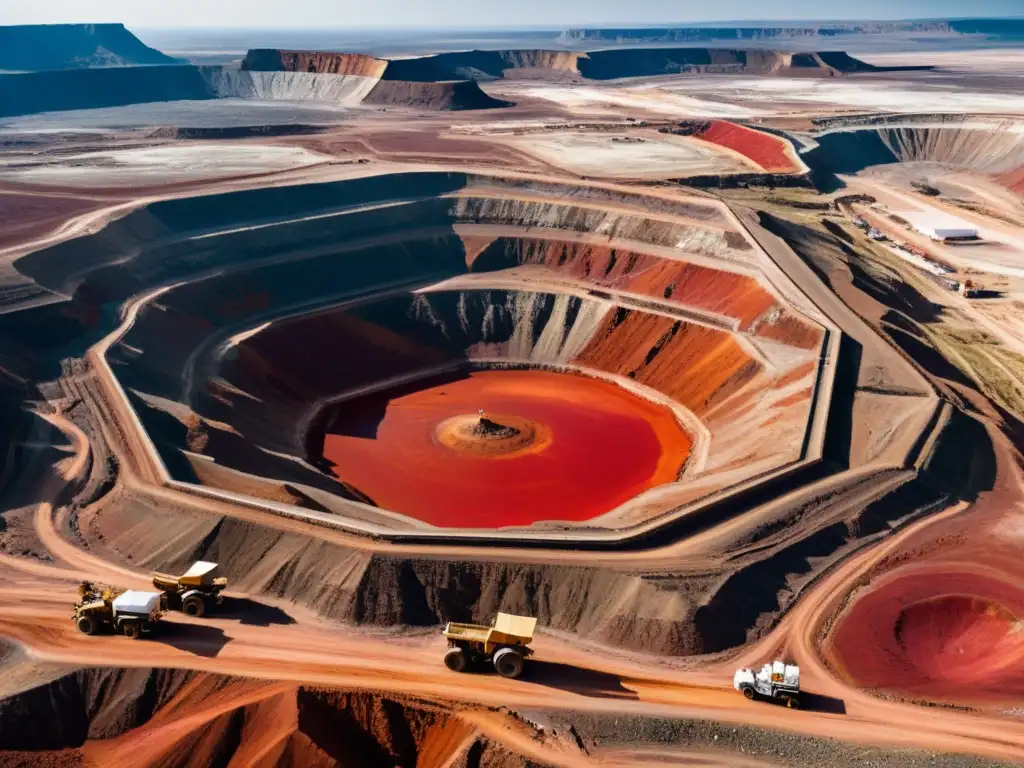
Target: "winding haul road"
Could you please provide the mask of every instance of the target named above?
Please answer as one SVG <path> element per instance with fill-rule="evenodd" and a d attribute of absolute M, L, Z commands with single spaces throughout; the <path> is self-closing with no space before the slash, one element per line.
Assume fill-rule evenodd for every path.
<path fill-rule="evenodd" d="M 829 670 L 818 652 L 818 634 L 843 601 L 876 565 L 912 537 L 967 511 L 959 505 L 908 526 L 879 545 L 868 547 L 820 580 L 768 637 L 731 657 L 703 662 L 693 667 L 658 659 L 628 657 L 614 650 L 589 648 L 551 634 L 538 636 L 532 676 L 515 682 L 491 675 L 455 675 L 442 665 L 443 640 L 436 634 L 399 637 L 330 623 L 295 605 L 279 606 L 292 623 L 248 624 L 246 615 L 196 620 L 172 613 L 161 635 L 152 642 L 131 642 L 118 636 L 80 636 L 68 616 L 77 581 L 85 578 L 140 587 L 148 585 L 147 576 L 81 550 L 61 536 L 55 524 L 53 501 L 66 484 L 77 481 L 89 467 L 89 441 L 81 431 L 59 413 L 44 417 L 68 436 L 74 452 L 57 465 L 57 475 L 45 490 L 50 499 L 37 506 L 36 531 L 57 562 L 51 564 L 0 555 L 0 634 L 22 644 L 36 660 L 67 665 L 105 666 L 115 659 L 121 666 L 186 668 L 261 679 L 272 669 L 274 680 L 366 689 L 457 702 L 472 711 L 477 705 L 701 718 L 874 744 L 966 753 L 1017 761 L 1024 760 L 1024 725 L 991 715 L 950 710 L 927 710 L 911 704 L 882 700 L 846 684 Z M 731 689 L 731 675 L 736 665 L 757 664 L 783 650 L 802 666 L 804 687 L 825 705 L 815 710 L 794 711 L 746 700 Z M 589 764 L 590 758 L 556 751 L 542 753 L 546 762 L 569 766 Z M 616 752 L 615 765 L 640 765 L 653 758 L 647 750 Z M 515 736 L 491 724 L 512 748 L 527 748 Z M 673 752 L 669 758 L 681 762 L 686 754 Z M 478 727 L 488 730 L 485 714 Z"/>

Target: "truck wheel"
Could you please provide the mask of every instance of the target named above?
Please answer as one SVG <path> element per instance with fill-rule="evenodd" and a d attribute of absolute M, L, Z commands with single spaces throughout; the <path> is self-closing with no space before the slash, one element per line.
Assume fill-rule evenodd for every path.
<path fill-rule="evenodd" d="M 520 653 L 511 648 L 502 648 L 493 656 L 493 664 L 496 671 L 503 677 L 513 679 L 519 677 L 523 671 L 524 663 L 524 658 Z"/>
<path fill-rule="evenodd" d="M 753 700 L 755 697 L 755 691 L 753 687 L 747 686 L 742 689 L 743 696 L 748 700 Z"/>
<path fill-rule="evenodd" d="M 131 621 L 132 622 L 127 622 L 122 625 L 122 630 L 125 636 L 131 639 L 140 639 L 140 627 L 138 623 Z"/>
<path fill-rule="evenodd" d="M 467 665 L 467 659 L 465 654 L 461 648 L 456 647 L 447 649 L 444 659 L 444 663 L 447 668 L 454 672 L 465 672 Z"/>
<path fill-rule="evenodd" d="M 76 624 L 78 631 L 86 635 L 93 635 L 96 631 L 97 627 L 96 623 L 91 616 L 83 615 L 78 618 Z"/>
<path fill-rule="evenodd" d="M 190 596 L 183 601 L 182 606 L 182 611 L 189 616 L 197 617 L 202 617 L 205 612 L 205 604 L 202 598 L 198 596 Z"/>
<path fill-rule="evenodd" d="M 793 697 L 786 697 L 785 702 L 786 707 L 792 709 L 799 709 L 799 702 L 797 698 Z"/>

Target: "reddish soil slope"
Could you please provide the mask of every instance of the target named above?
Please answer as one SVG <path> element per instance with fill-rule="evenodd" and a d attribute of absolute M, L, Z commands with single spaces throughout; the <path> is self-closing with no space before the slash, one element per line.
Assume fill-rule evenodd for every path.
<path fill-rule="evenodd" d="M 602 327 L 578 358 L 583 364 L 629 377 L 667 395 L 700 416 L 716 401 L 736 391 L 756 374 L 758 366 L 729 334 L 702 326 L 682 323 L 663 316 L 620 309 L 608 316 Z"/>
<path fill-rule="evenodd" d="M 1024 167 L 1002 175 L 997 178 L 998 182 L 1012 191 L 1018 194 L 1024 195 Z"/>
<path fill-rule="evenodd" d="M 934 699 L 978 702 L 988 700 L 1019 700 L 1024 693 L 1024 593 L 1020 587 L 965 568 L 957 570 L 935 568 L 890 579 L 860 597 L 837 627 L 833 641 L 836 657 L 852 680 L 860 686 L 898 691 Z"/>
<path fill-rule="evenodd" d="M 745 156 L 768 172 L 793 173 L 801 170 L 791 157 L 786 142 L 778 137 L 723 120 L 714 120 L 695 134 L 699 138 L 735 151 Z"/>
<path fill-rule="evenodd" d="M 739 319 L 743 329 L 775 305 L 775 299 L 752 277 L 637 252 L 587 244 L 535 239 L 518 239 L 498 242 L 494 247 L 503 250 L 519 264 L 542 264 L 569 277 L 671 301 Z M 473 264 L 486 268 L 491 262 L 489 253 L 475 260 Z"/>

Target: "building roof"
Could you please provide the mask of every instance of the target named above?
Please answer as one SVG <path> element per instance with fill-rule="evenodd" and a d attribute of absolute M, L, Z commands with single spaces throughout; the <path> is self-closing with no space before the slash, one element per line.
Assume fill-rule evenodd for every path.
<path fill-rule="evenodd" d="M 977 235 L 977 227 L 969 222 L 954 216 L 938 211 L 904 211 L 895 214 L 909 223 L 915 228 L 920 231 L 957 236 L 970 236 Z"/>

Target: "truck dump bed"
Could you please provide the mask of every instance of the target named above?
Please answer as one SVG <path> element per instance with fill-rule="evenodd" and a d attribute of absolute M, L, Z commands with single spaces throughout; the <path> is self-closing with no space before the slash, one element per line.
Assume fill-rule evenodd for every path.
<path fill-rule="evenodd" d="M 498 613 L 493 626 L 489 626 L 449 622 L 443 633 L 447 638 L 491 644 L 512 644 L 527 645 L 532 641 L 537 619 L 532 617 L 525 617 L 502 613 Z"/>
<path fill-rule="evenodd" d="M 445 627 L 444 634 L 446 637 L 476 642 L 486 642 L 491 632 L 491 627 L 469 624 L 449 622 Z"/>
<path fill-rule="evenodd" d="M 165 591 L 171 591 L 176 590 L 180 587 L 224 587 L 227 582 L 227 578 L 216 578 L 215 575 L 219 566 L 215 563 L 202 561 L 197 561 L 182 576 L 176 576 L 160 573 L 154 573 L 153 578 L 154 586 Z"/>

